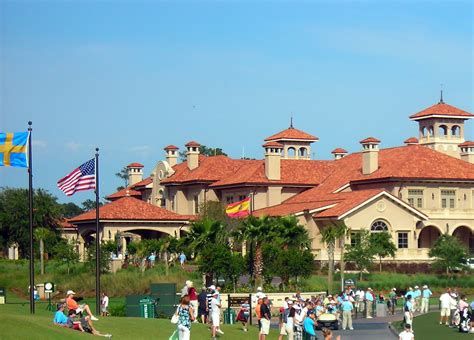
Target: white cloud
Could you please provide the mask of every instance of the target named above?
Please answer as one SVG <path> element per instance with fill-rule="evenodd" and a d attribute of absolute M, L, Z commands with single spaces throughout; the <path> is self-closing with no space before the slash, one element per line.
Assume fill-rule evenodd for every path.
<path fill-rule="evenodd" d="M 72 151 L 73 152 L 77 151 L 81 148 L 81 144 L 73 141 L 71 141 L 67 143 L 66 142 L 65 146 L 68 151 Z"/>
<path fill-rule="evenodd" d="M 47 144 L 48 143 L 44 140 L 33 139 L 32 141 L 32 145 L 39 148 L 46 148 Z"/>

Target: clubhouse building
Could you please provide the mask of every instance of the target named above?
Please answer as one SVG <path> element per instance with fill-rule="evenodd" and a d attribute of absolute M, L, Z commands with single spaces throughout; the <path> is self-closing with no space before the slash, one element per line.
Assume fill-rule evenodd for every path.
<path fill-rule="evenodd" d="M 418 138 L 410 137 L 399 147 L 383 148 L 383 142 L 373 137 L 362 139 L 360 152 L 350 154 L 340 145 L 334 145 L 333 160 L 315 160 L 310 157 L 313 143 L 318 141 L 317 137 L 292 126 L 265 139 L 262 146 L 263 160 L 234 159 L 224 156 L 207 157 L 199 153 L 200 144 L 193 140 L 185 145 L 186 161 L 178 163 L 178 146 L 170 145 L 164 147 L 165 159 L 158 162 L 148 178 L 143 176 L 143 165 L 136 163 L 128 164 L 129 186 L 107 197 L 111 201 L 100 209 L 101 236 L 103 241 L 120 239 L 123 251 L 132 239 L 163 237 L 169 235 L 180 237 L 186 231 L 191 220 L 197 217 L 203 202 L 219 201 L 225 204 L 236 202 L 251 196 L 252 214 L 259 216 L 276 216 L 295 215 L 308 230 L 317 260 L 327 260 L 326 246 L 321 240 L 321 231 L 337 221 L 342 221 L 352 230 L 345 243 L 355 242 L 357 232 L 366 228 L 373 232 L 389 231 L 398 249 L 395 259 L 386 259 L 391 261 L 420 262 L 429 260 L 428 252 L 440 235 L 445 233 L 456 236 L 470 250 L 474 252 L 474 142 L 465 140 L 465 122 L 474 116 L 442 101 L 409 117 L 418 124 Z M 66 236 L 77 239 L 82 255 L 85 247 L 95 236 L 95 211 L 90 211 L 70 219 L 64 230 Z M 336 260 L 341 250 L 337 244 Z"/>

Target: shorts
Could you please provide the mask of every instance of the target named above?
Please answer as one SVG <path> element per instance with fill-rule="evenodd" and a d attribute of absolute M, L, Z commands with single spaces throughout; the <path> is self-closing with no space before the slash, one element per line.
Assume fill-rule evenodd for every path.
<path fill-rule="evenodd" d="M 261 325 L 260 334 L 264 335 L 268 335 L 269 334 L 270 324 L 270 320 L 266 319 L 267 318 L 263 318 L 259 321 L 261 321 Z"/>
<path fill-rule="evenodd" d="M 408 324 L 410 324 L 411 326 L 412 322 L 410 312 L 404 312 L 405 319 L 405 323 Z"/>
<path fill-rule="evenodd" d="M 211 313 L 212 323 L 213 326 L 215 327 L 219 327 L 220 323 L 220 314 L 218 313 Z"/>
<path fill-rule="evenodd" d="M 203 315 L 207 316 L 208 314 L 206 310 L 202 308 L 198 308 L 198 316 L 202 316 Z"/>
<path fill-rule="evenodd" d="M 282 323 L 282 325 L 280 329 L 280 333 L 278 334 L 283 335 L 288 335 L 287 332 L 286 328 L 286 324 L 284 323 Z"/>
<path fill-rule="evenodd" d="M 101 306 L 101 312 L 103 313 L 107 313 L 107 306 Z"/>
<path fill-rule="evenodd" d="M 74 323 L 72 327 L 72 329 L 76 330 L 80 330 L 79 325 L 79 324 Z"/>
<path fill-rule="evenodd" d="M 450 309 L 448 308 L 441 308 L 440 313 L 441 317 L 449 317 L 450 315 Z"/>

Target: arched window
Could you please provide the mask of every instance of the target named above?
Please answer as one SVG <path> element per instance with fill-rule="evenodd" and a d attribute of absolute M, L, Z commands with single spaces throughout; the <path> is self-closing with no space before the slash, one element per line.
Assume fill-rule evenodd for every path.
<path fill-rule="evenodd" d="M 288 147 L 287 154 L 289 158 L 294 158 L 296 156 L 296 152 L 295 148 L 291 147 L 289 149 Z"/>
<path fill-rule="evenodd" d="M 448 133 L 448 129 L 446 125 L 440 125 L 439 128 L 439 132 L 440 136 L 445 137 L 446 137 Z"/>
<path fill-rule="evenodd" d="M 430 137 L 433 137 L 434 135 L 434 131 L 433 126 L 430 126 L 428 129 L 428 133 Z"/>
<path fill-rule="evenodd" d="M 299 147 L 299 156 L 302 157 L 307 157 L 307 149 L 305 147 L 301 147 L 300 149 Z"/>
<path fill-rule="evenodd" d="M 426 135 L 426 129 L 427 128 L 423 127 L 421 129 L 421 134 L 424 138 Z"/>
<path fill-rule="evenodd" d="M 388 227 L 386 223 L 385 222 L 381 220 L 378 220 L 374 222 L 371 227 L 371 232 L 386 232 L 388 231 Z"/>
<path fill-rule="evenodd" d="M 460 127 L 458 125 L 454 125 L 453 127 L 452 125 L 451 131 L 451 135 L 454 136 L 459 137 L 460 135 Z"/>

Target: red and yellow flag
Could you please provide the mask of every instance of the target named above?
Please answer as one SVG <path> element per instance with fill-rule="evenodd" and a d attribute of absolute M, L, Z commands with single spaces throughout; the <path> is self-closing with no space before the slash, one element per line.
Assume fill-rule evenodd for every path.
<path fill-rule="evenodd" d="M 245 217 L 249 215 L 250 207 L 250 197 L 247 198 L 241 201 L 230 204 L 226 207 L 226 213 L 229 217 L 234 218 L 236 218 Z"/>

